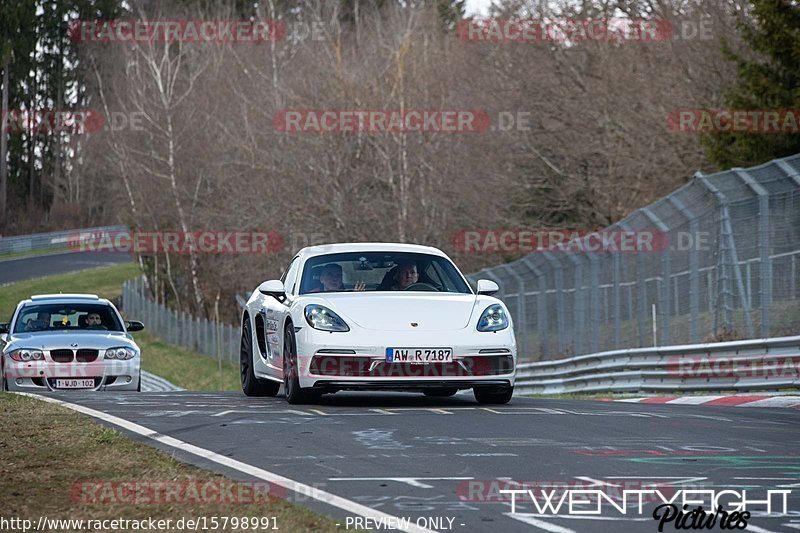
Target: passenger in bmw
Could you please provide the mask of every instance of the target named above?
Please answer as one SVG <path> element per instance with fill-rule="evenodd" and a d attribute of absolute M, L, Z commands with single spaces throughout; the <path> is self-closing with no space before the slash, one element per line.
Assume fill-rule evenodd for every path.
<path fill-rule="evenodd" d="M 47 312 L 38 312 L 36 320 L 28 320 L 25 325 L 24 331 L 38 331 L 50 328 L 51 313 Z"/>

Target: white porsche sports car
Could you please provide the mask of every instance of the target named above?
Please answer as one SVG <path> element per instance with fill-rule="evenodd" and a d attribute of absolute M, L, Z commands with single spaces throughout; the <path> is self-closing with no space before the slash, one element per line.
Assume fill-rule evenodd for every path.
<path fill-rule="evenodd" d="M 140 350 L 129 333 L 143 329 L 142 323 L 135 321 L 125 322 L 112 303 L 95 295 L 75 294 L 36 295 L 19 302 L 9 324 L 0 324 L 0 363 L 3 390 L 36 392 L 68 389 L 115 390 L 140 391 Z"/>
<path fill-rule="evenodd" d="M 313 401 L 322 394 L 345 390 L 417 390 L 431 396 L 451 396 L 461 389 L 472 389 L 478 403 L 507 403 L 513 395 L 516 361 L 516 344 L 511 318 L 503 302 L 491 296 L 499 287 L 490 280 L 478 280 L 476 293 L 448 256 L 436 248 L 407 244 L 357 243 L 314 246 L 299 250 L 280 279 L 263 282 L 250 296 L 242 316 L 240 362 L 242 389 L 247 396 L 276 396 L 282 382 L 289 404 Z"/>

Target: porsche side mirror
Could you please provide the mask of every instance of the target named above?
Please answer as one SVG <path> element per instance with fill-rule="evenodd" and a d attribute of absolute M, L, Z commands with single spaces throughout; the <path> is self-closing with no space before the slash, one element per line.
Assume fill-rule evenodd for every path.
<path fill-rule="evenodd" d="M 0 334 L 5 334 L 9 332 L 9 324 L 7 323 L 0 323 Z"/>
<path fill-rule="evenodd" d="M 281 304 L 286 298 L 285 289 L 283 283 L 279 280 L 270 280 L 262 283 L 258 288 L 259 292 L 265 295 L 271 296 L 278 300 Z"/>
<path fill-rule="evenodd" d="M 480 295 L 493 295 L 499 291 L 499 286 L 493 281 L 485 279 L 480 279 L 477 283 L 477 293 Z"/>
<path fill-rule="evenodd" d="M 140 331 L 144 329 L 144 325 L 142 322 L 138 321 L 130 321 L 126 322 L 126 328 L 128 332 L 133 332 Z"/>

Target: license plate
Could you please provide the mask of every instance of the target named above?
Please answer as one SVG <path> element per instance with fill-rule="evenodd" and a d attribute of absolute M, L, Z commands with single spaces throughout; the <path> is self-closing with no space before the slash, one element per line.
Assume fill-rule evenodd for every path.
<path fill-rule="evenodd" d="M 409 363 L 414 364 L 441 363 L 452 362 L 453 358 L 452 349 L 448 348 L 386 348 L 386 362 L 393 363 Z"/>
<path fill-rule="evenodd" d="M 56 388 L 74 389 L 89 388 L 94 388 L 95 384 L 93 379 L 56 379 Z"/>

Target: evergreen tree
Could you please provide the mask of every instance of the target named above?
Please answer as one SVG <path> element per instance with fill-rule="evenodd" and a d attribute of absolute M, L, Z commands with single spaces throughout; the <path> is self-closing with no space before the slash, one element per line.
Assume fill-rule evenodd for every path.
<path fill-rule="evenodd" d="M 752 0 L 752 20 L 742 24 L 743 39 L 758 57 L 754 59 L 733 53 L 726 45 L 725 54 L 738 65 L 738 83 L 725 94 L 725 108 L 744 110 L 773 110 L 800 109 L 800 8 L 795 0 Z M 701 140 L 710 159 L 721 168 L 752 166 L 774 158 L 786 156 L 800 152 L 800 133 L 715 133 L 704 136 Z"/>

